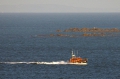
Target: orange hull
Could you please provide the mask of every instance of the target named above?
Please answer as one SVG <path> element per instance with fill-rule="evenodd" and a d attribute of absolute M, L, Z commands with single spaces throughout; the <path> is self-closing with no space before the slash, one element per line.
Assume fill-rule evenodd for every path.
<path fill-rule="evenodd" d="M 72 58 L 68 61 L 71 63 L 87 63 L 87 59 L 83 59 L 79 57 L 74 57 L 76 58 Z"/>

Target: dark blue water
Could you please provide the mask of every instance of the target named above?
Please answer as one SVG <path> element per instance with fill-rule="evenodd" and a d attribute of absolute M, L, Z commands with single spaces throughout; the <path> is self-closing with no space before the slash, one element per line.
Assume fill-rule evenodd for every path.
<path fill-rule="evenodd" d="M 69 37 L 44 37 L 32 38 L 31 35 L 46 34 L 57 33 L 55 32 L 57 29 L 61 29 L 61 30 L 70 28 L 75 27 L 79 28 L 86 27 L 91 28 L 95 27 L 102 28 L 119 28 L 120 30 L 120 14 L 118 13 L 108 13 L 104 14 L 92 13 L 90 13 L 85 14 L 0 14 L 0 62 L 35 62 L 39 61 L 40 62 L 63 61 L 68 61 L 71 56 L 71 49 L 78 50 L 79 57 L 80 56 L 84 58 L 88 58 L 88 65 L 84 66 L 72 65 L 44 65 L 38 64 L 40 65 L 34 64 L 0 64 L 0 79 L 119 79 L 120 77 L 120 37 L 118 36 L 93 37 L 73 37 L 75 38 Z"/>

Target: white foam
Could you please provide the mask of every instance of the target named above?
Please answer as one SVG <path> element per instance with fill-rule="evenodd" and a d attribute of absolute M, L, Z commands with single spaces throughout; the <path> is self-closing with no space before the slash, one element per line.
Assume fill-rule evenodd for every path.
<path fill-rule="evenodd" d="M 69 64 L 78 65 L 87 65 L 87 63 L 71 63 L 63 61 L 55 61 L 51 62 L 0 62 L 0 64 L 39 64 L 43 65 L 41 64 L 50 65 L 65 65 Z"/>
<path fill-rule="evenodd" d="M 63 61 L 55 61 L 57 62 L 54 61 L 52 62 L 38 62 L 35 64 L 52 64 L 50 65 L 55 64 L 67 64 L 67 62 Z"/>
<path fill-rule="evenodd" d="M 0 64 L 31 64 L 36 62 L 0 62 Z"/>

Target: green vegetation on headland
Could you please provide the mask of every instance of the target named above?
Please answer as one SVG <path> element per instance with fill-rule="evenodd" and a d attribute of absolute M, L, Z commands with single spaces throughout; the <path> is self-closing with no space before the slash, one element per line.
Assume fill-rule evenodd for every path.
<path fill-rule="evenodd" d="M 119 32 L 120 34 L 120 29 L 116 28 L 99 28 L 93 27 L 95 28 L 71 28 L 63 30 L 63 31 L 58 29 L 57 31 L 56 29 L 57 34 L 47 34 L 45 35 L 41 34 L 34 36 L 37 37 L 74 37 L 87 36 L 91 37 L 98 36 L 120 36 Z M 79 32 L 76 34 L 74 34 L 74 32 Z M 70 35 L 69 33 L 70 31 Z"/>

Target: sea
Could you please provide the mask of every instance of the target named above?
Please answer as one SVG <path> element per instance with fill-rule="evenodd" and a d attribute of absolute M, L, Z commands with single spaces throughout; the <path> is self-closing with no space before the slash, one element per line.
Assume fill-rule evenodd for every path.
<path fill-rule="evenodd" d="M 42 35 L 57 34 L 56 30 L 63 30 L 71 28 L 104 28 L 102 29 L 109 28 L 116 28 L 120 29 L 120 13 L 0 13 L 0 79 L 120 79 L 120 36 L 97 36 L 89 37 L 91 36 L 86 37 L 82 36 L 76 37 L 51 37 L 49 36 L 37 37 L 37 35 Z M 79 56 L 83 58 L 87 58 L 88 60 L 88 64 L 86 65 L 73 65 L 65 63 L 71 58 L 71 52 L 72 50 Z M 42 63 L 40 64 L 36 64 L 36 62 Z M 44 64 L 46 63 L 52 63 L 50 64 Z M 73 34 L 75 33 L 71 32 L 69 32 Z M 79 34 L 79 32 L 76 33 Z"/>

